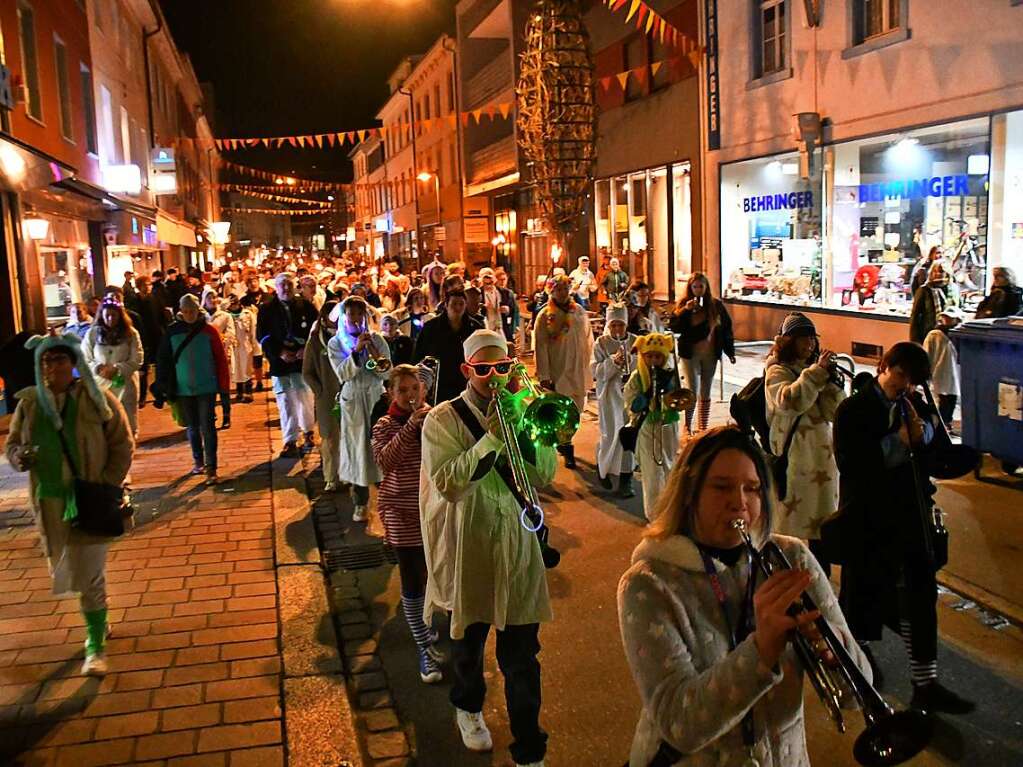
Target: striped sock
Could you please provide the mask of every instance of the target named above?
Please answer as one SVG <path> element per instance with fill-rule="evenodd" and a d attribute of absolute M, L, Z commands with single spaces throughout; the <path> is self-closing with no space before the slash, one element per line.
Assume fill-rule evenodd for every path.
<path fill-rule="evenodd" d="M 699 406 L 697 431 L 703 431 L 707 428 L 709 420 L 711 405 L 711 399 L 700 399 L 698 404 Z"/>
<path fill-rule="evenodd" d="M 686 431 L 687 435 L 692 433 L 692 427 L 693 419 L 695 411 L 695 404 L 691 407 L 686 409 L 685 414 L 685 423 Z"/>
<path fill-rule="evenodd" d="M 403 595 L 401 599 L 403 611 L 412 636 L 416 644 L 421 648 L 426 648 L 432 644 L 432 638 L 430 630 L 422 618 L 425 600 L 423 595 L 412 597 Z"/>
<path fill-rule="evenodd" d="M 937 679 L 937 663 L 936 659 L 928 661 L 918 661 L 913 654 L 911 623 L 903 618 L 899 624 L 899 632 L 910 658 L 911 679 L 913 684 L 918 686 L 927 684 Z"/>

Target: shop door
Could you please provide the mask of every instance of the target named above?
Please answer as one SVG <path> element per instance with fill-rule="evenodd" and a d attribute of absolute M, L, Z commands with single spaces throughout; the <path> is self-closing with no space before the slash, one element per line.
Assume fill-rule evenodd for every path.
<path fill-rule="evenodd" d="M 550 241 L 546 234 L 541 235 L 524 235 L 522 239 L 523 267 L 524 280 L 519 286 L 519 292 L 528 295 L 534 290 L 538 276 L 549 274 L 552 270 L 552 263 L 550 257 Z M 564 268 L 564 263 L 558 264 Z"/>

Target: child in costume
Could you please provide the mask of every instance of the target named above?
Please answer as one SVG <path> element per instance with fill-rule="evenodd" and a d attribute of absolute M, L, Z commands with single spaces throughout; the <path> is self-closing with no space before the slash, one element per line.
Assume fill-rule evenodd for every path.
<path fill-rule="evenodd" d="M 679 410 L 669 407 L 670 395 L 678 397 L 682 390 L 676 369 L 669 367 L 668 362 L 674 347 L 674 337 L 669 333 L 651 333 L 636 340 L 635 345 L 637 352 L 637 367 L 626 384 L 624 393 L 626 416 L 631 420 L 640 419 L 636 451 L 636 457 L 640 466 L 644 513 L 650 522 L 656 516 L 656 502 L 672 467 L 679 443 Z"/>
<path fill-rule="evenodd" d="M 596 384 L 600 435 L 596 459 L 600 484 L 607 490 L 613 489 L 610 475 L 619 474 L 618 495 L 626 498 L 633 497 L 632 480 L 635 458 L 633 453 L 624 449 L 619 438 L 619 432 L 626 422 L 624 399 L 624 385 L 635 365 L 632 348 L 638 337 L 627 332 L 628 312 L 624 303 L 614 303 L 607 306 L 604 333 L 595 341 L 590 368 Z"/>

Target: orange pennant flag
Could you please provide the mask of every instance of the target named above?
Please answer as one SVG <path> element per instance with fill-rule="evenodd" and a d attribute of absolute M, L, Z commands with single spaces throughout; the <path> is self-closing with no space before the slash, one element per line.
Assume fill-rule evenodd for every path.
<path fill-rule="evenodd" d="M 692 65 L 694 69 L 698 69 L 702 58 L 702 53 L 700 49 L 695 49 L 689 52 L 687 56 Z"/>
<path fill-rule="evenodd" d="M 339 145 L 343 145 L 345 141 L 345 134 L 340 132 L 335 134 L 336 135 L 336 139 Z"/>
<path fill-rule="evenodd" d="M 649 7 L 644 4 L 641 4 L 640 10 L 637 16 L 636 29 L 642 29 L 644 24 L 645 19 L 647 18 L 650 11 Z"/>
<path fill-rule="evenodd" d="M 323 136 L 324 135 L 318 134 L 314 136 L 318 148 L 322 149 L 323 145 Z"/>
<path fill-rule="evenodd" d="M 491 103 L 485 107 L 484 112 L 492 121 L 497 110 L 496 104 Z"/>
<path fill-rule="evenodd" d="M 365 141 L 367 131 L 364 129 L 356 132 L 358 136 L 360 144 L 361 143 Z"/>
<path fill-rule="evenodd" d="M 615 77 L 618 81 L 623 91 L 625 90 L 627 81 L 628 80 L 629 72 L 628 71 L 617 74 Z"/>
<path fill-rule="evenodd" d="M 631 5 L 626 18 L 626 24 L 630 21 L 642 4 L 640 0 L 632 0 Z"/>
<path fill-rule="evenodd" d="M 335 145 L 335 138 L 336 134 L 332 133 L 328 133 L 330 134 L 326 134 L 327 139 L 330 147 L 333 148 Z"/>
<path fill-rule="evenodd" d="M 511 102 L 504 102 L 499 105 L 499 110 L 501 115 L 503 119 L 507 119 L 509 115 L 511 108 Z"/>
<path fill-rule="evenodd" d="M 655 20 L 657 18 L 655 14 L 651 11 L 648 17 L 645 30 L 645 33 L 648 34 L 650 33 Z"/>
<path fill-rule="evenodd" d="M 469 121 L 470 114 L 467 112 L 462 112 L 460 116 L 463 126 L 467 126 Z"/>
<path fill-rule="evenodd" d="M 651 77 L 655 77 L 662 66 L 662 62 L 655 62 L 650 65 Z"/>
<path fill-rule="evenodd" d="M 612 78 L 610 76 L 606 76 L 599 79 L 599 83 L 606 92 L 609 89 Z"/>
<path fill-rule="evenodd" d="M 638 83 L 641 87 L 645 85 L 647 79 L 647 75 L 648 71 L 646 66 L 640 67 L 630 70 L 635 77 Z"/>
<path fill-rule="evenodd" d="M 482 109 L 478 109 L 473 111 L 472 110 L 472 115 L 478 125 L 481 121 Z"/>

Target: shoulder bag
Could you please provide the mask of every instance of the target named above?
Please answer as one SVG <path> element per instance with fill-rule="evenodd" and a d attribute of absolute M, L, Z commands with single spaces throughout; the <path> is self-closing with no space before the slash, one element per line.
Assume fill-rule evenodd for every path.
<path fill-rule="evenodd" d="M 61 428 L 57 432 L 65 456 L 72 471 L 74 499 L 78 514 L 70 521 L 71 526 L 87 534 L 105 537 L 118 537 L 125 533 L 125 518 L 131 516 L 131 508 L 125 501 L 123 489 L 119 486 L 85 480 L 80 475 Z"/>

